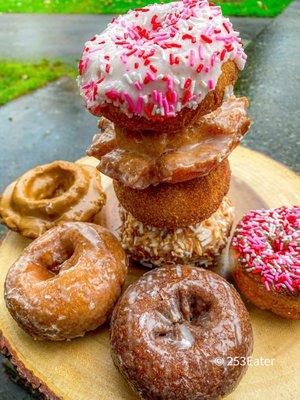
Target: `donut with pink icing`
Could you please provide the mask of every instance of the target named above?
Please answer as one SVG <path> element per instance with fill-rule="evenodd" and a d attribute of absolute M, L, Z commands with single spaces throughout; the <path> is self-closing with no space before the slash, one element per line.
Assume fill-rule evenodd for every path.
<path fill-rule="evenodd" d="M 237 71 L 244 68 L 246 58 L 239 35 L 233 28 L 229 20 L 223 16 L 220 8 L 204 0 L 185 0 L 166 4 L 155 4 L 131 11 L 113 20 L 102 33 L 91 38 L 85 45 L 79 65 L 79 86 L 87 108 L 94 115 L 103 115 L 117 124 L 136 130 L 145 129 L 164 128 L 166 119 L 173 122 L 166 125 L 175 129 L 174 118 L 184 113 L 189 116 L 183 122 L 194 116 L 214 110 L 221 104 L 225 90 L 230 90 L 234 84 L 237 77 Z"/>
<path fill-rule="evenodd" d="M 183 265 L 158 268 L 147 273 L 129 287 L 119 301 L 113 313 L 111 327 L 111 342 L 113 359 L 115 364 L 128 381 L 137 394 L 143 399 L 178 400 L 208 400 L 219 399 L 233 391 L 247 369 L 247 363 L 235 364 L 229 361 L 236 357 L 240 359 L 249 357 L 252 353 L 253 337 L 249 315 L 242 301 L 232 285 L 215 273 L 200 268 Z"/>
<path fill-rule="evenodd" d="M 233 276 L 240 291 L 253 303 L 260 308 L 269 310 L 285 318 L 292 319 L 300 319 L 300 206 L 291 207 L 283 206 L 278 208 L 251 211 L 243 217 L 237 226 L 231 244 L 231 249 Z"/>

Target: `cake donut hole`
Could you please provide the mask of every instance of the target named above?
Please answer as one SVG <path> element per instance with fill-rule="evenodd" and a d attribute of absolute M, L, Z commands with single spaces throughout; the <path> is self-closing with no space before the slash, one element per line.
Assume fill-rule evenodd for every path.
<path fill-rule="evenodd" d="M 57 166 L 53 166 L 46 171 L 42 173 L 38 174 L 28 181 L 24 189 L 28 197 L 34 200 L 39 200 L 50 199 L 58 197 L 69 190 L 74 183 L 75 179 L 74 172 Z"/>

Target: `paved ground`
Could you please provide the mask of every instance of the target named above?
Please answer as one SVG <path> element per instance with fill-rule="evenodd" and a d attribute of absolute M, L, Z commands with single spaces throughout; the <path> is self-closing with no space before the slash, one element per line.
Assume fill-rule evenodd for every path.
<path fill-rule="evenodd" d="M 87 40 L 97 32 L 101 32 L 111 20 L 114 15 L 52 15 L 34 14 L 30 15 L 26 14 L 0 14 L 0 58 L 12 58 L 26 60 L 38 60 L 42 58 L 56 59 L 57 58 L 71 63 L 79 58 L 85 41 Z M 268 18 L 251 18 L 233 17 L 231 19 L 236 29 L 240 31 L 244 40 L 248 41 L 253 39 L 271 20 Z"/>
<path fill-rule="evenodd" d="M 238 91 L 244 95 L 248 95 L 252 103 L 250 112 L 255 122 L 245 143 L 250 147 L 262 151 L 279 160 L 296 170 L 300 170 L 299 160 L 300 96 L 300 75 L 299 71 L 300 57 L 300 2 L 294 2 L 285 13 L 270 24 L 247 49 L 249 57 L 248 66 L 239 82 Z M 95 130 L 96 122 L 94 118 L 84 111 L 74 82 L 65 79 L 0 108 L 0 139 L 1 147 L 0 170 L 0 192 L 6 184 L 31 166 L 61 158 L 71 160 L 81 157 Z M 58 37 L 71 52 L 64 52 L 66 59 L 72 60 L 77 57 L 84 39 L 89 37 L 101 23 L 100 16 L 77 16 L 77 27 L 81 32 L 79 38 L 74 32 L 74 37 L 68 38 L 69 34 L 75 31 L 73 16 L 53 16 L 54 19 L 63 18 L 64 28 L 55 33 L 55 26 L 46 25 L 45 20 L 41 19 L 42 23 L 26 23 L 26 17 L 12 15 L 8 32 L 14 47 L 19 50 L 12 53 L 14 57 L 32 57 L 38 53 L 33 52 L 33 41 L 41 53 L 49 46 L 49 53 L 43 55 L 48 57 L 59 56 L 55 43 Z M 28 400 L 32 398 L 11 383 L 0 372 L 0 400 Z M 3 14 L 0 18 L 0 39 L 1 45 L 0 54 L 11 53 L 12 43 L 6 43 L 3 32 L 7 31 L 8 21 Z M 258 25 L 255 22 L 243 36 L 253 34 Z M 40 32 L 50 32 L 50 38 Z M 94 18 L 94 25 L 90 24 L 91 20 L 86 18 Z M 80 22 L 89 21 L 88 26 Z M 17 36 L 13 37 L 16 30 Z"/>
<path fill-rule="evenodd" d="M 300 173 L 300 39 L 300 1 L 296 1 L 290 5 L 282 15 L 276 19 L 247 47 L 248 61 L 247 66 L 239 81 L 238 90 L 241 94 L 246 94 L 251 101 L 250 114 L 253 118 L 253 126 L 244 143 L 251 148 L 261 151 L 291 167 Z"/>

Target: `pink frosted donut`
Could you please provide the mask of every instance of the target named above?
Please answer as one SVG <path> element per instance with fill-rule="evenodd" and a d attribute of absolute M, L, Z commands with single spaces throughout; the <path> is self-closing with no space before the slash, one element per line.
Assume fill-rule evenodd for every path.
<path fill-rule="evenodd" d="M 233 275 L 240 290 L 249 300 L 260 308 L 270 310 L 279 315 L 291 319 L 300 319 L 300 206 L 288 207 L 284 206 L 276 209 L 252 211 L 245 215 L 236 228 L 231 245 L 231 250 L 233 269 Z"/>
<path fill-rule="evenodd" d="M 108 117 L 107 107 L 114 108 L 129 117 L 136 116 L 148 120 L 165 119 L 176 116 L 184 108 L 196 110 L 208 93 L 214 91 L 222 74 L 222 67 L 232 61 L 240 71 L 244 67 L 246 59 L 239 36 L 227 18 L 223 17 L 220 7 L 206 1 L 184 0 L 165 4 L 155 4 L 129 12 L 112 21 L 102 33 L 95 36 L 86 43 L 79 66 L 79 85 L 88 110 L 95 115 L 104 115 L 116 122 L 116 113 L 110 110 Z M 234 84 L 236 76 L 228 82 L 228 86 Z"/>

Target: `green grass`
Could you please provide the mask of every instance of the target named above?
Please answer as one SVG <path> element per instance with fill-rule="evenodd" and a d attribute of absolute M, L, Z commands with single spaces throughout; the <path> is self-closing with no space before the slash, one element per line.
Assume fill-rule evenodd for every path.
<path fill-rule="evenodd" d="M 155 1 L 155 0 L 0 0 L 0 12 L 17 12 L 40 13 L 81 13 L 90 14 L 101 13 L 124 13 L 129 9 L 145 5 Z M 238 0 L 224 3 L 220 0 L 215 2 L 222 5 L 223 10 L 226 15 L 259 16 L 272 17 L 277 15 L 293 0 Z M 158 2 L 167 2 L 170 0 L 156 0 Z"/>
<path fill-rule="evenodd" d="M 62 76 L 75 76 L 76 74 L 75 68 L 57 61 L 55 62 L 50 62 L 46 60 L 43 60 L 37 63 L 25 63 L 14 61 L 8 61 L 0 60 L 0 106 L 18 97 L 36 89 Z"/>

